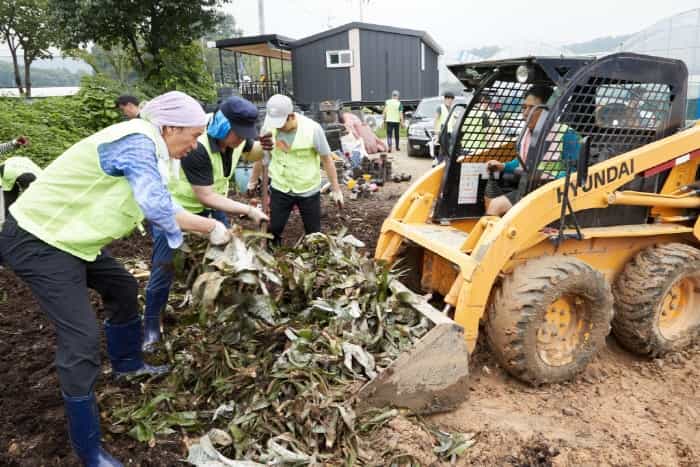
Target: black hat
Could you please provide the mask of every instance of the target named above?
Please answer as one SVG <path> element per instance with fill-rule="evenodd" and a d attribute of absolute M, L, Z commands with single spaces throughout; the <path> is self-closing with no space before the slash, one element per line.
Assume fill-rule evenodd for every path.
<path fill-rule="evenodd" d="M 447 91 L 449 92 L 445 92 L 443 96 L 445 98 L 454 98 L 455 96 L 453 92 Z"/>

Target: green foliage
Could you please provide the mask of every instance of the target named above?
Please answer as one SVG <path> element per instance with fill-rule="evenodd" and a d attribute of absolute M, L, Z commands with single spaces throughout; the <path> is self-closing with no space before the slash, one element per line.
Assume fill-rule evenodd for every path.
<path fill-rule="evenodd" d="M 54 97 L 33 101 L 27 101 L 15 98 L 0 98 L 0 140 L 7 141 L 21 134 L 29 137 L 31 144 L 27 147 L 8 153 L 7 156 L 20 155 L 29 157 L 42 167 L 46 165 L 74 143 L 88 135 L 89 131 L 81 126 L 80 103 L 75 97 Z"/>
<path fill-rule="evenodd" d="M 118 83 L 102 75 L 94 75 L 96 76 L 85 77 L 81 83 L 81 89 L 77 96 L 84 113 L 84 126 L 92 132 L 97 131 L 119 121 L 121 117 L 120 112 L 115 107 L 115 100 L 124 90 Z"/>
<path fill-rule="evenodd" d="M 105 127 L 120 120 L 119 114 L 114 108 L 114 100 L 120 93 L 117 84 L 99 75 L 83 78 L 81 91 L 75 96 L 46 98 L 30 101 L 14 98 L 0 98 L 0 141 L 6 141 L 21 135 L 29 137 L 31 144 L 27 147 L 11 152 L 6 155 L 20 155 L 30 157 L 41 166 L 45 166 L 76 142 Z"/>
<path fill-rule="evenodd" d="M 144 93 L 151 96 L 157 95 L 167 91 L 178 90 L 184 92 L 197 99 L 204 102 L 210 102 L 215 100 L 216 96 L 215 84 L 211 75 L 207 70 L 202 56 L 204 51 L 196 42 L 173 50 L 169 49 L 162 51 L 163 66 L 158 69 L 152 69 L 146 80 L 140 86 Z"/>
<path fill-rule="evenodd" d="M 166 65 L 166 59 L 162 54 L 168 50 L 176 50 L 191 43 L 215 27 L 222 18 L 216 8 L 229 0 L 146 0 L 135 2 L 116 2 L 112 0 L 48 0 L 53 8 L 56 26 L 61 32 L 60 42 L 63 49 L 75 48 L 93 42 L 107 49 L 119 45 L 132 54 L 138 68 L 148 81 L 152 72 L 159 74 Z"/>

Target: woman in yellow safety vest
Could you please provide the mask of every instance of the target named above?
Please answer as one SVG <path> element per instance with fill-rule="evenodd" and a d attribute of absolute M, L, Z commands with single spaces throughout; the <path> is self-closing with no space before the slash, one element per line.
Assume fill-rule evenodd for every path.
<path fill-rule="evenodd" d="M 169 187 L 175 201 L 186 210 L 194 214 L 219 220 L 228 226 L 227 214 L 244 214 L 257 223 L 269 220 L 261 210 L 228 198 L 230 180 L 234 175 L 239 159 L 253 160 L 262 158 L 262 149 L 255 124 L 258 116 L 258 111 L 255 105 L 243 98 L 233 96 L 224 101 L 216 112 L 209 117 L 206 131 L 199 137 L 196 149 L 190 152 L 183 161 L 180 178 L 170 180 Z M 174 275 L 173 261 L 174 250 L 168 243 L 166 232 L 157 225 L 151 225 L 153 244 L 151 274 L 146 290 L 146 304 L 144 312 L 144 335 L 143 348 L 145 352 L 153 351 L 160 340 L 161 326 L 161 311 L 166 307 Z"/>
<path fill-rule="evenodd" d="M 182 243 L 182 229 L 209 234 L 212 243 L 223 244 L 230 240 L 230 234 L 221 222 L 192 214 L 173 203 L 164 180 L 179 173 L 175 162 L 196 146 L 196 138 L 203 133 L 206 117 L 200 105 L 186 94 L 174 91 L 155 98 L 142 109 L 141 118 L 110 126 L 75 144 L 45 168 L 43 173 L 10 208 L 10 214 L 0 233 L 0 260 L 14 271 L 31 289 L 55 327 L 57 335 L 56 366 L 65 406 L 72 446 L 85 466 L 122 466 L 101 447 L 98 411 L 93 388 L 100 370 L 100 329 L 90 303 L 88 287 L 101 294 L 106 318 L 104 325 L 108 353 L 114 377 L 144 374 L 157 375 L 167 372 L 167 366 L 152 366 L 144 363 L 141 347 L 142 331 L 137 299 L 138 283 L 120 264 L 102 249 L 112 241 L 129 234 L 144 218 L 166 230 L 170 247 L 176 247 Z"/>

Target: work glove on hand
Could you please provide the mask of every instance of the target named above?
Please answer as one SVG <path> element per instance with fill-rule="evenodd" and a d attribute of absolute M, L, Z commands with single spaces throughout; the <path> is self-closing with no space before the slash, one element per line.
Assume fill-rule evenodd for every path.
<path fill-rule="evenodd" d="M 274 149 L 274 142 L 271 133 L 266 133 L 266 134 L 259 136 L 258 139 L 260 141 L 262 148 L 266 151 L 270 151 Z"/>
<path fill-rule="evenodd" d="M 252 198 L 255 196 L 257 188 L 258 182 L 258 181 L 251 178 L 248 182 L 247 187 L 246 196 L 247 194 L 248 198 Z"/>
<path fill-rule="evenodd" d="M 16 147 L 22 146 L 26 146 L 29 144 L 29 140 L 27 137 L 23 136 L 18 136 L 13 142 Z"/>
<path fill-rule="evenodd" d="M 223 245 L 227 243 L 231 240 L 231 234 L 224 224 L 219 221 L 215 221 L 215 225 L 213 229 L 209 232 L 209 240 L 212 245 Z"/>
<path fill-rule="evenodd" d="M 338 188 L 333 190 L 330 194 L 331 199 L 335 202 L 338 208 L 341 209 L 344 207 L 344 199 L 343 194 L 340 188 Z"/>
<path fill-rule="evenodd" d="M 249 209 L 246 215 L 257 224 L 259 224 L 264 221 L 269 221 L 269 218 L 262 210 L 249 206 Z"/>

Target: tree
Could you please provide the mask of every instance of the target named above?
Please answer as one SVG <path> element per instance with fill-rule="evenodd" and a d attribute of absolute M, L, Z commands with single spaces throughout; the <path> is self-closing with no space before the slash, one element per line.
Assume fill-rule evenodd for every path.
<path fill-rule="evenodd" d="M 231 0 L 48 0 L 54 11 L 57 29 L 62 31 L 61 44 L 64 49 L 75 48 L 93 41 L 109 51 L 114 46 L 120 45 L 131 54 L 140 73 L 147 81 L 152 76 L 159 76 L 164 67 L 163 51 L 173 51 L 189 45 L 214 28 L 220 20 L 220 15 L 215 8 Z"/>
<path fill-rule="evenodd" d="M 31 65 L 36 59 L 45 58 L 52 58 L 48 48 L 55 43 L 55 29 L 51 22 L 49 11 L 48 0 L 3 0 L 0 4 L 0 30 L 12 56 L 15 75 L 15 81 L 20 93 L 25 92 L 27 97 L 31 97 Z M 24 91 L 19 67 L 18 49 L 23 50 L 24 74 Z"/>

